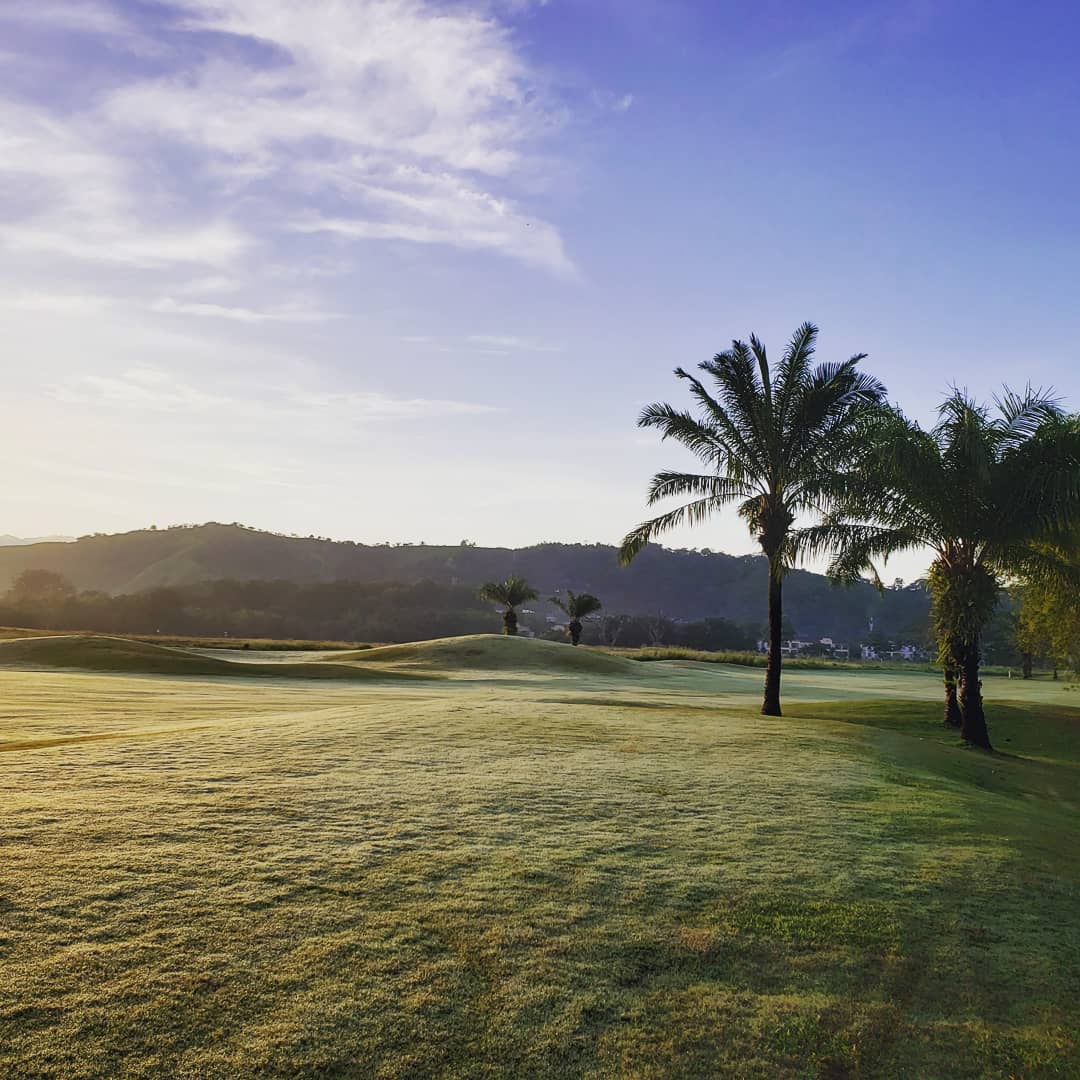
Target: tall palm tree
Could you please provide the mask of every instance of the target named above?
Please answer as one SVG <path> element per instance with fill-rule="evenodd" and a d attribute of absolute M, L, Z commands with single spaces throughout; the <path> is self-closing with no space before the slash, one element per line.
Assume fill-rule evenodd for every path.
<path fill-rule="evenodd" d="M 840 581 L 854 581 L 867 571 L 877 578 L 874 561 L 905 550 L 929 548 L 934 553 L 928 579 L 946 684 L 946 724 L 958 725 L 965 741 L 990 750 L 979 679 L 982 630 L 995 608 L 1000 587 L 1011 578 L 1073 589 L 1080 585 L 1080 570 L 1056 549 L 1053 536 L 1080 513 L 1080 427 L 1047 394 L 1029 389 L 1022 394 L 1007 390 L 996 400 L 997 414 L 956 390 L 940 406 L 938 423 L 927 432 L 897 412 L 883 420 L 873 448 L 841 503 L 821 524 L 804 530 L 799 540 L 806 552 L 833 552 L 829 573 Z"/>
<path fill-rule="evenodd" d="M 602 604 L 600 600 L 593 595 L 586 593 L 577 594 L 568 588 L 566 601 L 557 596 L 550 597 L 550 602 L 561 609 L 569 618 L 568 629 L 573 647 L 579 644 L 583 628 L 582 619 L 601 610 Z"/>
<path fill-rule="evenodd" d="M 518 621 L 516 608 L 527 601 L 537 599 L 539 595 L 525 580 L 516 576 L 511 576 L 501 582 L 490 582 L 483 585 L 478 594 L 480 599 L 504 605 L 503 622 L 503 633 L 512 636 L 518 634 Z"/>
<path fill-rule="evenodd" d="M 757 540 L 768 561 L 769 650 L 762 714 L 780 716 L 782 580 L 796 553 L 791 537 L 797 515 L 822 511 L 840 486 L 845 474 L 857 466 L 869 422 L 883 404 L 885 389 L 879 381 L 856 368 L 866 354 L 858 354 L 843 362 L 812 365 L 818 329 L 808 322 L 797 329 L 775 371 L 771 370 L 763 344 L 753 335 L 748 345 L 736 339 L 729 350 L 698 366 L 715 385 L 715 393 L 680 367 L 674 373 L 688 382 L 699 415 L 664 404 L 649 404 L 639 417 L 639 426 L 658 428 L 664 438 L 676 439 L 695 454 L 707 471 L 701 474 L 665 470 L 654 476 L 647 495 L 650 505 L 672 496 L 692 496 L 693 500 L 637 526 L 622 541 L 620 560 L 625 564 L 659 534 L 684 523 L 699 524 L 726 505 L 738 501 L 738 511 Z"/>

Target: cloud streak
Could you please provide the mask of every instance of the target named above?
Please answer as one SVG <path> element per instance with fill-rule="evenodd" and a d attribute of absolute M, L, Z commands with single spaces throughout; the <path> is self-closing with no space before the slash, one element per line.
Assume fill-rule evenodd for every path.
<path fill-rule="evenodd" d="M 63 403 L 143 412 L 184 413 L 195 417 L 212 418 L 226 415 L 231 419 L 286 422 L 313 421 L 324 424 L 425 419 L 440 417 L 492 414 L 501 410 L 482 403 L 413 397 L 396 397 L 377 392 L 321 391 L 288 385 L 253 388 L 245 385 L 232 394 L 193 386 L 170 372 L 155 368 L 134 368 L 112 375 L 77 375 L 53 385 L 50 396 Z"/>

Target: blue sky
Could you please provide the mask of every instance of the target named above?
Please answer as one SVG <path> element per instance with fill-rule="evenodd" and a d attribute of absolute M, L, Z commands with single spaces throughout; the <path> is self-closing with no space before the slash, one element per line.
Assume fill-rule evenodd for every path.
<path fill-rule="evenodd" d="M 5 446 L 4 533 L 73 533 L 212 519 L 347 538 L 521 545 L 542 540 L 615 541 L 643 516 L 648 475 L 687 459 L 633 424 L 646 401 L 683 398 L 671 368 L 691 365 L 754 330 L 776 351 L 804 318 L 820 324 L 823 359 L 864 351 L 896 401 L 923 420 L 953 382 L 987 398 L 1004 382 L 1052 385 L 1075 407 L 1080 401 L 1076 361 L 1080 333 L 1080 82 L 1073 53 L 1080 19 L 1072 5 L 946 2 L 728 4 L 663 0 L 462 0 L 181 0 L 18 0 L 0 5 L 0 309 L 4 330 Z M 734 514 L 671 542 L 741 552 L 753 546 Z M 894 567 L 908 577 L 921 569 L 915 557 Z"/>

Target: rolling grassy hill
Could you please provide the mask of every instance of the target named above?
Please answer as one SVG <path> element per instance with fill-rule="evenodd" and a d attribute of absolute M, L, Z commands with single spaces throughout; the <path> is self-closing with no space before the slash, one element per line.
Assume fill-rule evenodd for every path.
<path fill-rule="evenodd" d="M 348 683 L 0 669 L 0 753 L 6 792 L 0 823 L 0 1074 L 45 1076 L 704 1077 L 1060 1077 L 1080 1075 L 1080 708 L 1061 684 L 986 678 L 997 756 L 968 750 L 939 726 L 939 680 L 925 673 L 802 671 L 786 677 L 787 718 L 757 716 L 760 671 L 668 661 L 596 672 L 566 669 L 569 647 L 476 638 L 459 656 L 439 642 L 358 655 L 347 667 L 440 673 L 441 680 Z"/>
<path fill-rule="evenodd" d="M 334 662 L 338 657 L 324 663 L 288 662 L 269 664 L 247 663 L 129 639 L 82 634 L 76 635 L 40 635 L 0 641 L 0 669 L 27 670 L 42 669 L 181 676 L 217 676 L 231 678 L 284 678 L 357 680 L 402 677 L 399 673 Z"/>

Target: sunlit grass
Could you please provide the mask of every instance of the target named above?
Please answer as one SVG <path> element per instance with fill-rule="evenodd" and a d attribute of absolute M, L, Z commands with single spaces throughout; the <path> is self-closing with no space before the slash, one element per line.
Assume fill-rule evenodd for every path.
<path fill-rule="evenodd" d="M 931 676 L 810 672 L 789 677 L 787 718 L 769 721 L 755 714 L 760 672 L 651 663 L 635 678 L 536 666 L 405 684 L 0 672 L 0 765 L 5 777 L 0 842 L 0 1074 L 50 1076 L 894 1076 L 1072 1076 L 1080 1073 L 1080 859 L 1076 839 L 1080 715 L 1065 692 L 1040 685 L 1032 706 L 1018 681 L 990 680 L 992 734 L 1007 754 L 991 757 L 964 748 L 938 725 L 937 683 Z"/>

